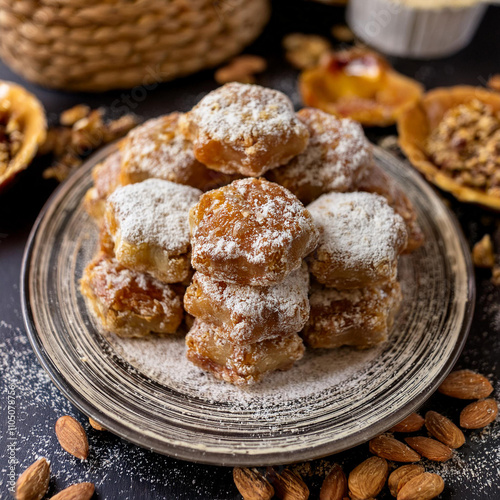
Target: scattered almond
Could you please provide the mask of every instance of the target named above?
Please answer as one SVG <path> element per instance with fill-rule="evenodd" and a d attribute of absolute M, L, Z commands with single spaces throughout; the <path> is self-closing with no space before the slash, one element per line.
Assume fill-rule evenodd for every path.
<path fill-rule="evenodd" d="M 490 235 L 486 233 L 482 239 L 473 246 L 472 254 L 473 262 L 476 267 L 485 268 L 492 268 L 495 264 L 495 256 L 492 241 Z"/>
<path fill-rule="evenodd" d="M 102 426 L 96 421 L 90 417 L 89 418 L 89 423 L 93 429 L 100 431 L 106 431 L 107 429 Z"/>
<path fill-rule="evenodd" d="M 461 370 L 457 371 L 451 372 L 438 389 L 439 392 L 448 396 L 459 399 L 479 399 L 487 397 L 493 391 L 493 387 L 486 377 L 469 370 Z"/>
<path fill-rule="evenodd" d="M 16 500 L 41 500 L 45 495 L 48 489 L 50 477 L 50 466 L 45 458 L 40 458 L 25 470 L 19 477 L 16 483 L 16 489 L 15 496 Z"/>
<path fill-rule="evenodd" d="M 420 460 L 420 455 L 403 443 L 388 435 L 384 434 L 372 439 L 369 443 L 369 448 L 371 452 L 379 457 L 398 462 L 415 462 Z"/>
<path fill-rule="evenodd" d="M 392 496 L 396 497 L 399 490 L 404 484 L 417 475 L 424 473 L 425 471 L 424 467 L 420 465 L 415 464 L 411 464 L 402 466 L 394 470 L 389 476 L 388 481 L 388 485 L 390 492 Z"/>
<path fill-rule="evenodd" d="M 94 484 L 87 482 L 72 485 L 55 495 L 49 500 L 90 500 L 94 493 L 95 489 Z"/>
<path fill-rule="evenodd" d="M 274 495 L 274 488 L 264 476 L 257 469 L 241 468 L 233 468 L 233 478 L 237 488 L 244 500 L 270 500 Z"/>
<path fill-rule="evenodd" d="M 444 489 L 444 481 L 439 475 L 426 472 L 415 477 L 409 481 L 402 487 L 397 496 L 397 500 L 430 500 L 438 496 Z"/>
<path fill-rule="evenodd" d="M 74 456 L 83 460 L 88 457 L 89 447 L 86 434 L 80 423 L 71 416 L 63 416 L 58 419 L 55 426 L 56 435 L 62 448 Z"/>
<path fill-rule="evenodd" d="M 218 69 L 215 73 L 214 78 L 220 84 L 232 82 L 249 83 L 255 83 L 255 74 L 263 72 L 267 67 L 267 63 L 265 59 L 259 56 L 251 55 L 241 55 L 234 58 L 229 64 Z"/>
<path fill-rule="evenodd" d="M 463 433 L 451 420 L 440 414 L 433 411 L 426 412 L 425 420 L 425 424 L 428 431 L 432 436 L 451 448 L 455 449 L 461 447 L 465 442 L 465 437 Z"/>
<path fill-rule="evenodd" d="M 274 487 L 276 497 L 282 500 L 307 500 L 309 497 L 309 490 L 299 474 L 289 469 L 284 469 L 281 473 L 277 473 L 273 468 L 268 468 L 268 474 L 269 478 Z"/>
<path fill-rule="evenodd" d="M 490 398 L 488 399 L 484 399 L 470 404 L 463 409 L 460 415 L 460 425 L 467 429 L 478 429 L 486 426 L 495 420 L 498 414 L 498 405 L 495 399 Z"/>
<path fill-rule="evenodd" d="M 407 417 L 403 420 L 390 429 L 390 432 L 414 432 L 418 431 L 423 427 L 424 423 L 424 418 L 416 413 L 412 413 Z"/>
<path fill-rule="evenodd" d="M 370 457 L 357 466 L 349 475 L 348 484 L 350 496 L 358 500 L 366 500 L 375 497 L 382 490 L 389 472 L 389 466 L 385 459 L 377 457 Z"/>
<path fill-rule="evenodd" d="M 323 482 L 321 487 L 319 499 L 322 500 L 342 500 L 346 497 L 348 492 L 347 487 L 347 479 L 341 467 L 337 464 L 335 464 Z"/>
<path fill-rule="evenodd" d="M 434 461 L 444 462 L 451 458 L 452 454 L 452 449 L 444 444 L 434 439 L 422 436 L 404 438 L 409 446 L 428 459 Z"/>

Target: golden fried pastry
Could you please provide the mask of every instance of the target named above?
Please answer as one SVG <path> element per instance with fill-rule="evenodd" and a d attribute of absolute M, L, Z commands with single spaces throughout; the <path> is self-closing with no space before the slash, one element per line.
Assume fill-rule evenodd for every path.
<path fill-rule="evenodd" d="M 307 129 L 295 115 L 292 104 L 286 95 L 278 91 L 258 86 L 238 83 L 229 83 L 208 94 L 191 110 L 181 122 L 184 133 L 193 143 L 195 157 L 211 169 L 230 174 L 240 174 L 248 176 L 259 176 L 269 169 L 285 164 L 292 158 L 303 151 L 306 147 L 309 135 Z"/>
<path fill-rule="evenodd" d="M 108 197 L 120 184 L 121 154 L 118 150 L 109 156 L 102 162 L 95 166 L 92 171 L 92 176 L 94 184 L 87 192 L 84 198 L 84 206 L 87 211 L 96 221 L 100 223 L 104 216 L 106 201 Z"/>
<path fill-rule="evenodd" d="M 395 213 L 382 196 L 364 192 L 332 193 L 323 195 L 308 207 L 314 221 L 322 233 L 318 248 L 308 258 L 310 271 L 320 283 L 340 289 L 359 288 L 394 281 L 396 277 L 398 257 L 407 245 L 407 233 L 405 224 L 401 216 Z"/>
<path fill-rule="evenodd" d="M 196 270 L 217 280 L 242 285 L 267 286 L 279 283 L 291 272 L 300 267 L 302 259 L 316 247 L 319 237 L 318 232 L 309 213 L 295 196 L 283 187 L 263 179 L 254 179 L 249 178 L 235 181 L 229 185 L 204 194 L 197 205 L 191 209 L 189 218 L 192 248 L 192 265 Z"/>
<path fill-rule="evenodd" d="M 411 253 L 423 245 L 424 241 L 424 236 L 417 219 L 417 215 L 412 203 L 405 194 L 400 186 L 376 164 L 372 163 L 367 169 L 357 184 L 356 190 L 378 194 L 384 197 L 397 214 L 401 216 L 405 222 L 408 235 L 408 240 L 407 245 L 403 253 Z"/>
<path fill-rule="evenodd" d="M 119 187 L 107 200 L 105 219 L 106 228 L 114 243 L 114 252 L 117 259 L 123 266 L 142 272 L 146 272 L 167 283 L 175 283 L 184 281 L 190 273 L 190 246 L 188 216 L 190 208 L 197 202 L 201 193 L 198 189 L 158 179 L 149 179 L 140 183 Z"/>
<path fill-rule="evenodd" d="M 284 337 L 278 337 L 251 344 L 236 344 L 230 341 L 222 330 L 216 327 L 197 319 L 186 337 L 187 353 L 188 360 L 204 370 L 208 371 L 218 378 L 236 385 L 252 384 L 259 381 L 267 373 L 278 370 L 285 370 L 290 368 L 294 362 L 302 358 L 304 351 L 302 339 L 296 334 Z"/>
<path fill-rule="evenodd" d="M 178 124 L 182 113 L 172 113 L 148 121 L 132 130 L 122 144 L 121 148 L 123 159 L 121 175 L 121 184 L 127 184 L 140 182 L 150 178 L 157 178 L 194 187 L 204 191 L 216 188 L 230 183 L 235 177 L 209 169 L 195 158 L 193 152 L 193 146 L 180 131 Z"/>
<path fill-rule="evenodd" d="M 304 71 L 300 77 L 299 85 L 304 103 L 340 117 L 351 118 L 367 126 L 387 126 L 395 123 L 398 116 L 419 99 L 424 89 L 418 82 L 395 71 L 386 60 L 376 53 L 363 48 L 352 48 L 352 49 L 335 52 L 323 58 L 317 67 Z"/>
<path fill-rule="evenodd" d="M 187 312 L 205 322 L 210 323 L 219 328 L 232 343 L 250 343 L 299 332 L 303 327 L 309 315 L 309 272 L 304 262 L 301 268 L 287 276 L 283 282 L 273 286 L 264 287 L 237 285 L 215 280 L 198 272 L 193 276 L 193 280 L 184 297 L 184 306 Z"/>
<path fill-rule="evenodd" d="M 346 345 L 363 349 L 371 347 L 386 340 L 402 300 L 401 288 L 398 282 L 394 282 L 385 285 L 348 290 L 339 290 L 318 285 L 314 286 L 310 297 L 311 309 L 310 317 L 302 335 L 305 342 L 308 346 L 315 348 L 335 348 Z"/>
<path fill-rule="evenodd" d="M 165 284 L 147 274 L 130 270 L 124 267 L 115 259 L 101 252 L 94 259 L 85 269 L 81 282 L 81 290 L 96 315 L 106 329 L 122 337 L 146 337 L 152 332 L 163 334 L 172 334 L 176 332 L 183 318 L 182 298 L 183 292 L 183 286 Z"/>
<path fill-rule="evenodd" d="M 435 89 L 426 93 L 415 105 L 407 110 L 398 120 L 399 139 L 401 147 L 410 161 L 427 179 L 438 187 L 453 194 L 460 201 L 476 203 L 500 211 L 500 151 L 498 147 L 500 140 L 500 94 L 480 87 L 462 86 Z"/>
<path fill-rule="evenodd" d="M 338 119 L 333 116 L 313 108 L 304 108 L 297 113 L 298 118 L 307 126 L 310 136 L 308 145 L 304 151 L 293 159 L 286 165 L 269 171 L 266 176 L 270 180 L 275 182 L 287 188 L 299 198 L 305 204 L 312 202 L 322 194 L 333 191 L 339 192 L 352 191 L 356 183 L 372 160 L 371 147 L 363 132 L 361 125 L 348 119 Z"/>

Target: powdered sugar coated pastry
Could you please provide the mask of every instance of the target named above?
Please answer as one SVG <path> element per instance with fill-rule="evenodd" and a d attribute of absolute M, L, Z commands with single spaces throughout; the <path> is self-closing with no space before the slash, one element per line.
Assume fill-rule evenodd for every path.
<path fill-rule="evenodd" d="M 87 192 L 84 199 L 84 204 L 87 211 L 99 224 L 102 220 L 104 215 L 106 198 L 120 185 L 121 157 L 121 153 L 117 151 L 109 156 L 102 162 L 95 166 L 92 171 L 92 176 L 94 184 Z"/>
<path fill-rule="evenodd" d="M 187 353 L 188 360 L 204 370 L 225 381 L 237 385 L 243 385 L 257 383 L 267 373 L 278 370 L 286 370 L 292 367 L 293 363 L 303 357 L 305 349 L 301 338 L 297 334 L 265 340 L 254 343 L 237 344 L 230 341 L 221 329 L 197 319 L 186 337 Z"/>
<path fill-rule="evenodd" d="M 106 329 L 123 337 L 143 337 L 148 335 L 152 332 L 166 334 L 171 334 L 176 332 L 183 318 L 182 297 L 184 287 L 165 284 L 145 273 L 141 273 L 125 268 L 114 258 L 103 253 L 99 253 L 85 269 L 81 282 L 81 291 Z"/>
<path fill-rule="evenodd" d="M 198 201 L 201 191 L 194 188 L 158 179 L 149 179 L 143 182 L 120 187 L 108 198 L 105 216 L 106 228 L 114 243 L 114 252 L 118 261 L 125 266 L 138 271 L 147 272 L 167 283 L 182 282 L 189 274 L 189 257 L 190 243 L 188 219 L 189 210 Z"/>
<path fill-rule="evenodd" d="M 314 348 L 335 348 L 345 345 L 354 346 L 360 349 L 370 348 L 386 340 L 391 327 L 402 300 L 401 287 L 397 281 L 380 286 L 373 286 L 348 290 L 339 290 L 315 284 L 312 288 L 310 299 L 311 309 L 310 317 L 304 330 L 302 336 L 307 345 Z"/>
<path fill-rule="evenodd" d="M 267 287 L 237 285 L 214 280 L 209 276 L 196 272 L 184 298 L 184 305 L 187 312 L 196 317 L 220 328 L 232 342 L 239 343 L 245 342 L 249 343 L 260 341 L 279 336 L 286 336 L 300 331 L 309 317 L 309 272 L 304 262 L 300 269 L 289 274 L 282 283 Z"/>
<path fill-rule="evenodd" d="M 248 176 L 259 176 L 269 169 L 282 165 L 304 150 L 307 144 L 309 135 L 307 128 L 295 115 L 292 104 L 287 96 L 278 91 L 258 86 L 238 83 L 229 83 L 209 93 L 188 113 L 181 123 L 184 132 L 193 142 L 195 157 L 209 168 L 231 174 L 240 174 Z"/>
<path fill-rule="evenodd" d="M 339 192 L 352 191 L 356 183 L 372 160 L 371 146 L 365 136 L 361 125 L 349 119 L 339 119 L 322 111 L 311 108 L 304 108 L 297 113 L 298 118 L 308 127 L 310 135 L 309 143 L 305 150 L 286 165 L 272 170 L 268 172 L 267 178 L 282 185 L 291 191 L 304 203 L 310 203 L 322 194 L 333 191 Z"/>
<path fill-rule="evenodd" d="M 172 113 L 148 121 L 129 132 L 121 147 L 123 159 L 121 170 L 121 184 L 127 184 L 140 182 L 150 178 L 157 178 L 194 187 L 206 191 L 229 183 L 236 178 L 210 169 L 194 158 L 193 146 L 180 131 L 178 125 L 182 113 Z"/>
<path fill-rule="evenodd" d="M 300 267 L 302 259 L 316 247 L 319 238 L 319 234 L 309 213 L 295 196 L 283 187 L 265 180 L 248 178 L 235 181 L 227 186 L 205 193 L 191 210 L 189 220 L 191 232 L 192 254 L 192 264 L 195 269 L 218 280 L 241 285 L 268 286 L 281 282 L 288 274 Z"/>
<path fill-rule="evenodd" d="M 407 243 L 407 233 L 404 221 L 388 204 L 385 198 L 379 195 L 365 192 L 356 192 L 352 193 L 331 193 L 323 195 L 307 207 L 322 234 L 318 248 L 308 258 L 310 271 L 320 283 L 341 289 L 363 287 L 396 280 L 398 255 L 403 251 Z"/>

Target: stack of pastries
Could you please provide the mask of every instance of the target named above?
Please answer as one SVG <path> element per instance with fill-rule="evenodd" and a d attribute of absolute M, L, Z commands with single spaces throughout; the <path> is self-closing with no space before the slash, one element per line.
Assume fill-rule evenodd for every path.
<path fill-rule="evenodd" d="M 93 170 L 94 185 L 85 196 L 85 207 L 101 227 L 98 254 L 85 270 L 80 288 L 105 328 L 121 336 L 136 337 L 177 333 L 182 322 L 190 327 L 186 340 L 188 360 L 217 377 L 237 385 L 257 382 L 270 371 L 288 369 L 304 355 L 304 343 L 313 348 L 330 348 L 349 345 L 364 349 L 385 340 L 402 298 L 397 278 L 397 263 L 400 253 L 416 250 L 424 241 L 412 205 L 400 189 L 373 163 L 370 146 L 360 125 L 348 119 L 339 119 L 315 109 L 304 109 L 295 114 L 290 100 L 280 92 L 254 85 L 230 83 L 208 94 L 187 114 L 174 113 L 149 121 L 130 132 L 117 151 Z"/>

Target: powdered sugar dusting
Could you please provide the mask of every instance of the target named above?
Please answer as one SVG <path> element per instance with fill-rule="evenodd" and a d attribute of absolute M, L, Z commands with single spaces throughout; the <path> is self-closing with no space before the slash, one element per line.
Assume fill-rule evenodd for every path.
<path fill-rule="evenodd" d="M 239 342 L 251 340 L 256 341 L 298 332 L 302 329 L 309 315 L 309 302 L 308 298 L 309 284 L 309 275 L 307 267 L 304 263 L 301 268 L 287 276 L 283 282 L 270 287 L 241 286 L 214 280 L 204 274 L 196 273 L 193 278 L 193 283 L 187 291 L 185 298 L 185 306 L 188 312 L 207 321 L 215 323 L 224 330 L 232 341 Z M 201 295 L 202 304 L 197 298 Z M 205 314 L 196 314 L 201 312 Z"/>
<path fill-rule="evenodd" d="M 348 119 L 338 119 L 322 111 L 309 108 L 304 108 L 297 115 L 308 128 L 310 135 L 309 143 L 305 150 L 286 165 L 270 172 L 270 178 L 284 185 L 295 193 L 299 198 L 303 199 L 302 193 L 303 189 L 313 189 L 323 193 L 331 191 L 345 191 L 352 190 L 358 178 L 360 178 L 371 159 L 371 149 L 360 124 Z"/>
<path fill-rule="evenodd" d="M 375 268 L 383 262 L 394 262 L 406 242 L 407 235 L 404 221 L 387 203 L 384 197 L 375 194 L 360 192 L 353 193 L 331 193 L 323 195 L 317 200 L 308 206 L 310 212 L 317 226 L 321 228 L 322 234 L 318 254 L 325 253 L 342 262 L 347 269 L 356 269 L 362 267 L 370 267 Z"/>
<path fill-rule="evenodd" d="M 118 224 L 121 238 L 131 244 L 136 245 L 148 244 L 158 246 L 168 253 L 173 255 L 186 252 L 189 247 L 189 233 L 188 216 L 190 208 L 198 201 L 201 191 L 194 188 L 158 179 L 149 179 L 143 182 L 118 188 L 108 199 L 108 210 L 112 210 L 113 215 Z"/>
<path fill-rule="evenodd" d="M 264 149 L 270 142 L 275 145 L 279 143 L 279 139 L 288 138 L 306 133 L 305 128 L 295 116 L 292 104 L 287 96 L 278 91 L 254 85 L 248 85 L 237 83 L 229 83 L 205 96 L 193 109 L 190 113 L 189 120 L 195 123 L 199 133 L 197 140 L 204 142 L 213 139 L 229 144 L 236 149 L 244 150 L 250 147 L 256 149 Z"/>

